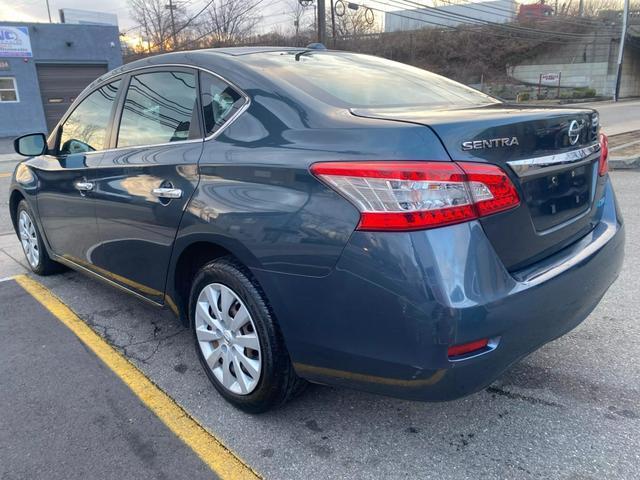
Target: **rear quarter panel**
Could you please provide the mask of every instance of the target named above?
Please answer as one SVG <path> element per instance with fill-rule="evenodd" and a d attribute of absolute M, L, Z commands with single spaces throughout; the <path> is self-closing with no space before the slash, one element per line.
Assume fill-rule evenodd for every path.
<path fill-rule="evenodd" d="M 319 161 L 413 159 L 450 160 L 439 141 L 428 128 L 381 120 L 361 119 L 353 116 L 346 110 L 328 109 L 322 112 L 309 108 L 298 100 L 258 90 L 248 92 L 252 99 L 250 107 L 215 139 L 206 141 L 199 166 L 200 184 L 187 208 L 177 235 L 167 293 L 179 305 L 184 299 L 176 298 L 174 273 L 176 260 L 184 249 L 195 242 L 208 241 L 224 247 L 251 269 L 270 299 L 285 296 L 273 274 L 320 278 L 330 274 L 359 221 L 359 213 L 350 203 L 310 174 L 309 166 Z M 290 320 L 284 312 L 276 312 L 285 333 Z"/>

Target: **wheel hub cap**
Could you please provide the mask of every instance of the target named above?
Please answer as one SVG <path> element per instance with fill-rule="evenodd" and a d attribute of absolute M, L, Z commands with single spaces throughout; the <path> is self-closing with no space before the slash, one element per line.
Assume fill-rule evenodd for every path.
<path fill-rule="evenodd" d="M 222 284 L 215 283 L 205 286 L 198 297 L 195 316 L 195 327 L 199 347 L 210 370 L 218 381 L 228 390 L 236 394 L 243 395 L 251 393 L 256 387 L 259 381 L 261 372 L 261 349 L 254 323 L 246 307 L 234 291 Z"/>
<path fill-rule="evenodd" d="M 36 268 L 39 262 L 39 248 L 36 230 L 33 222 L 28 213 L 24 209 L 20 213 L 18 222 L 20 238 L 25 255 L 31 267 Z"/>

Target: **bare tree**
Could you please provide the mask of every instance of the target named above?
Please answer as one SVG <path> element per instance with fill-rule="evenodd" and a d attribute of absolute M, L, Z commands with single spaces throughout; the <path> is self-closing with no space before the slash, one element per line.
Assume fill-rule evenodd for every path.
<path fill-rule="evenodd" d="M 240 42 L 244 40 L 251 35 L 262 18 L 259 9 L 264 0 L 215 0 L 209 8 L 202 14 L 203 18 L 199 23 L 198 28 L 202 44 L 222 46 Z"/>
<path fill-rule="evenodd" d="M 607 12 L 621 12 L 623 9 L 624 0 L 584 0 L 581 2 L 578 0 L 565 0 L 558 8 L 561 14 L 563 13 L 567 15 L 576 16 L 580 14 L 580 9 L 582 4 L 582 15 L 588 17 L 595 17 Z M 630 1 L 631 10 L 637 9 L 640 5 L 640 2 L 636 1 Z"/>
<path fill-rule="evenodd" d="M 300 33 L 302 20 L 305 15 L 306 11 L 305 7 L 301 4 L 299 0 L 288 0 L 288 16 L 293 22 L 293 29 L 295 37 L 295 41 L 297 42 Z"/>
<path fill-rule="evenodd" d="M 166 0 L 129 0 L 129 6 L 132 18 L 139 24 L 147 42 L 149 51 L 165 51 L 175 49 L 177 45 L 173 45 L 173 25 L 177 33 L 175 40 L 178 45 L 187 38 L 189 38 L 190 32 L 184 28 L 188 21 L 186 11 L 182 8 L 175 8 L 173 12 L 174 16 L 174 23 L 172 26 L 171 10 L 168 8 Z"/>
<path fill-rule="evenodd" d="M 381 26 L 375 17 L 376 14 L 371 10 L 361 6 L 356 9 L 346 8 L 343 15 L 335 17 L 336 33 L 336 38 L 347 37 L 353 38 L 368 34 L 376 33 L 381 31 Z M 331 25 L 330 11 L 327 14 L 327 25 Z"/>
<path fill-rule="evenodd" d="M 168 49 L 171 30 L 170 12 L 166 9 L 164 0 L 129 0 L 129 6 L 132 17 L 142 28 L 150 49 L 164 51 Z"/>

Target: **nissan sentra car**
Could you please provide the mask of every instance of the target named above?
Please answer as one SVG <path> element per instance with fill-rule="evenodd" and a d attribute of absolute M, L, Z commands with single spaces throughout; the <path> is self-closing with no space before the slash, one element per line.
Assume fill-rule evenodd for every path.
<path fill-rule="evenodd" d="M 593 109 L 511 105 L 427 71 L 372 56 L 314 48 L 261 48 L 217 49 L 165 54 L 127 64 L 95 80 L 77 99 L 50 134 L 29 134 L 14 141 L 17 152 L 28 157 L 15 170 L 10 191 L 10 214 L 32 271 L 44 276 L 65 266 L 86 273 L 160 307 L 170 308 L 192 331 L 198 357 L 211 382 L 225 399 L 247 412 L 260 412 L 284 403 L 310 382 L 344 386 L 408 399 L 435 401 L 454 399 L 485 388 L 513 363 L 578 325 L 595 307 L 619 273 L 623 259 L 624 228 L 607 169 L 608 145 Z"/>

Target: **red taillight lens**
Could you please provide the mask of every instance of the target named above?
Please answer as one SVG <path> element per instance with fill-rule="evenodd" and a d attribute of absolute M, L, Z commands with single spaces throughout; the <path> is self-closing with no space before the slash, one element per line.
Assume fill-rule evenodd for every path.
<path fill-rule="evenodd" d="M 490 339 L 482 339 L 462 344 L 451 346 L 448 349 L 448 356 L 453 357 L 460 356 L 485 349 L 488 345 Z"/>
<path fill-rule="evenodd" d="M 473 163 L 459 163 L 464 171 L 474 200 L 474 205 L 477 210 L 480 217 L 510 209 L 519 204 L 519 196 L 513 184 L 507 175 L 498 166 Z"/>
<path fill-rule="evenodd" d="M 331 162 L 314 164 L 311 168 L 312 173 L 351 201 L 361 211 L 360 230 L 412 230 L 437 227 L 466 221 L 515 207 L 519 204 L 519 197 L 513 185 L 505 173 L 498 166 L 472 163 L 410 161 L 406 162 L 383 161 L 379 162 Z"/>
<path fill-rule="evenodd" d="M 602 132 L 599 137 L 600 141 L 601 151 L 601 155 L 599 161 L 599 165 L 598 170 L 599 176 L 605 175 L 608 171 L 608 157 L 609 153 L 608 142 L 608 137 Z"/>

